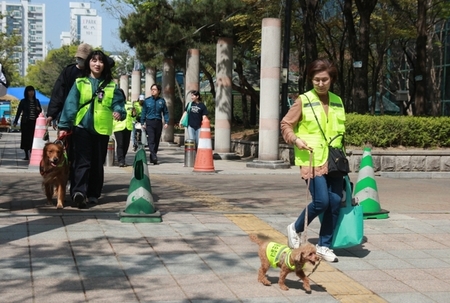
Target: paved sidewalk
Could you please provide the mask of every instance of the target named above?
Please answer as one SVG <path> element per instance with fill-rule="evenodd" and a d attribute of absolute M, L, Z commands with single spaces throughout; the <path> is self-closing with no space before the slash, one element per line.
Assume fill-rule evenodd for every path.
<path fill-rule="evenodd" d="M 214 161 L 216 173 L 209 174 L 192 172 L 192 168 L 183 167 L 183 148 L 160 148 L 160 165 L 149 167 L 154 201 L 162 216 L 162 223 L 120 223 L 117 213 L 124 209 L 132 168 L 106 167 L 104 194 L 97 205 L 83 211 L 73 207 L 69 198 L 63 211 L 46 205 L 39 173 L 29 169 L 20 149 L 20 133 L 0 133 L 0 276 L 1 302 L 133 302 L 442 302 L 450 302 L 450 188 L 448 179 L 406 179 L 376 178 L 381 206 L 390 211 L 390 219 L 365 221 L 365 242 L 360 246 L 335 251 L 339 258 L 339 263 L 321 262 L 315 270 L 310 266 L 305 269 L 311 280 L 312 294 L 307 294 L 293 273 L 287 276 L 288 291 L 281 291 L 277 284 L 279 269 L 270 269 L 267 276 L 273 284 L 270 288 L 256 282 L 259 263 L 256 245 L 249 240 L 248 233 L 259 232 L 279 241 L 286 241 L 286 226 L 294 220 L 306 202 L 306 188 L 299 176 L 298 168 L 279 170 L 247 168 L 245 161 Z M 308 240 L 317 243 L 319 224 L 316 219 L 308 228 Z M 135 153 L 130 152 L 126 161 L 131 164 Z M 358 175 L 352 174 L 350 179 L 355 183 Z"/>

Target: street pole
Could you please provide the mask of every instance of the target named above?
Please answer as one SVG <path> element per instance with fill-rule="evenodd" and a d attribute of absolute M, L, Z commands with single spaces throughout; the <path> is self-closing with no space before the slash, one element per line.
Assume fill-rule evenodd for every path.
<path fill-rule="evenodd" d="M 282 74 L 282 83 L 281 106 L 281 116 L 284 117 L 288 110 L 288 102 L 287 104 L 288 96 L 288 88 L 289 66 L 290 40 L 291 16 L 291 6 L 292 0 L 286 0 L 285 13 L 284 36 L 283 51 Z"/>

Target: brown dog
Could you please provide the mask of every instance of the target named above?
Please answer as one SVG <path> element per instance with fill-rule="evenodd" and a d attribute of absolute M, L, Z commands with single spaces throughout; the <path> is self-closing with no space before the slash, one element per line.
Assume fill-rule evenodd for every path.
<path fill-rule="evenodd" d="M 282 290 L 286 290 L 290 289 L 285 284 L 285 279 L 290 272 L 295 272 L 298 277 L 303 281 L 303 286 L 306 292 L 311 292 L 309 280 L 303 270 L 304 265 L 308 262 L 314 265 L 319 261 L 315 246 L 309 243 L 304 244 L 296 249 L 291 249 L 285 245 L 279 244 L 280 243 L 266 241 L 259 239 L 257 235 L 251 234 L 249 239 L 259 245 L 258 254 L 262 263 L 258 273 L 258 281 L 267 286 L 271 286 L 271 282 L 266 278 L 266 274 L 270 266 L 281 268 L 278 284 Z"/>
<path fill-rule="evenodd" d="M 43 156 L 40 165 L 40 172 L 43 178 L 42 184 L 46 195 L 48 204 L 53 204 L 52 199 L 54 194 L 57 193 L 57 208 L 64 208 L 64 203 L 66 191 L 66 187 L 69 171 L 69 164 L 62 141 L 61 143 L 56 143 L 46 143 L 43 149 Z"/>

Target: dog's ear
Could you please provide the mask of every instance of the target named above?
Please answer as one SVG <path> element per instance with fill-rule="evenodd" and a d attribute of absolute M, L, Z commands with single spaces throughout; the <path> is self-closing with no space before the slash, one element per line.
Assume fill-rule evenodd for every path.
<path fill-rule="evenodd" d="M 304 263 L 303 261 L 304 259 L 304 255 L 303 257 L 304 252 L 302 250 L 298 249 L 297 248 L 294 252 L 293 250 L 292 256 L 293 254 L 294 262 L 297 263 Z"/>

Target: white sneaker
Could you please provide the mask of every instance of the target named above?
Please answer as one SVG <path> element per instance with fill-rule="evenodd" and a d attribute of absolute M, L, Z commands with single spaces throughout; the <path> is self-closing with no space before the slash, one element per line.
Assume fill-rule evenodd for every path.
<path fill-rule="evenodd" d="M 295 222 L 287 226 L 287 230 L 288 244 L 289 247 L 294 249 L 300 247 L 301 243 L 301 233 L 297 233 L 295 229 Z"/>
<path fill-rule="evenodd" d="M 332 250 L 327 247 L 323 246 L 320 246 L 316 245 L 317 255 L 318 255 L 328 262 L 337 262 L 338 260 L 338 259 Z"/>

